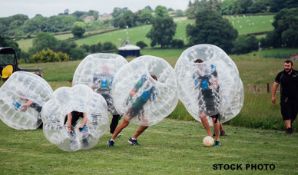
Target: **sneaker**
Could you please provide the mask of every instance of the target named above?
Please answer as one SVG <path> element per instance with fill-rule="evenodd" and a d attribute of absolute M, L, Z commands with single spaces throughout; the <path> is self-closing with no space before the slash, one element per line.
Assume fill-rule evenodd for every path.
<path fill-rule="evenodd" d="M 113 147 L 115 142 L 113 141 L 115 140 L 110 139 L 107 143 L 108 148 L 109 147 Z"/>
<path fill-rule="evenodd" d="M 128 141 L 128 143 L 130 143 L 132 145 L 139 145 L 138 141 L 136 140 L 138 139 L 134 139 L 130 137 Z"/>
<path fill-rule="evenodd" d="M 83 138 L 82 141 L 83 148 L 84 147 L 88 147 L 89 145 L 88 139 L 87 138 Z"/>
<path fill-rule="evenodd" d="M 221 142 L 217 140 L 214 142 L 213 148 L 214 147 L 220 147 L 221 146 Z"/>
<path fill-rule="evenodd" d="M 286 134 L 290 134 L 289 135 L 293 133 L 293 129 L 291 128 L 287 128 L 286 130 Z"/>

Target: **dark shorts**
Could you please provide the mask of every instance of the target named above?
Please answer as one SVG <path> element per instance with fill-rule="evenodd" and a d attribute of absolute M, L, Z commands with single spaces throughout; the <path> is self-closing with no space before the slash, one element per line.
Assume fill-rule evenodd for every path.
<path fill-rule="evenodd" d="M 139 96 L 139 98 L 137 98 L 130 108 L 127 113 L 128 113 L 129 117 L 132 118 L 136 116 L 141 115 L 143 112 L 143 106 L 145 105 L 146 101 L 142 100 Z"/>
<path fill-rule="evenodd" d="M 289 120 L 294 121 L 296 118 L 298 111 L 298 100 L 295 100 L 286 98 L 282 98 L 281 101 L 280 106 L 281 104 L 281 113 L 284 121 L 285 120 Z"/>
<path fill-rule="evenodd" d="M 214 120 L 214 123 L 218 123 L 216 122 L 220 120 L 220 114 L 216 114 L 216 115 L 209 116 Z"/>
<path fill-rule="evenodd" d="M 202 109 L 208 116 L 213 114 L 218 111 L 218 104 L 215 102 L 217 102 L 216 98 L 216 94 L 213 93 L 212 90 L 208 89 L 209 90 L 202 90 L 203 101 L 199 101 L 199 106 L 204 107 L 204 109 Z"/>
<path fill-rule="evenodd" d="M 41 106 L 40 106 L 36 103 L 32 103 L 31 106 L 33 108 L 38 112 L 41 112 L 42 108 Z"/>
<path fill-rule="evenodd" d="M 70 112 L 72 113 L 72 122 L 71 123 L 72 127 L 75 127 L 77 123 L 80 118 L 83 118 L 83 113 L 81 112 L 75 111 Z M 65 117 L 64 124 L 67 122 L 67 114 Z"/>

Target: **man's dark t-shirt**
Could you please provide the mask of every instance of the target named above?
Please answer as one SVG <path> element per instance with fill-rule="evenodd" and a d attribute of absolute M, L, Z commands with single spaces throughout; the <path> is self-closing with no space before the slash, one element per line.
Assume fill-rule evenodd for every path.
<path fill-rule="evenodd" d="M 291 70 L 293 71 L 289 74 L 284 71 L 282 71 L 278 73 L 275 79 L 275 82 L 280 84 L 281 85 L 280 90 L 281 88 L 281 99 L 287 98 L 289 99 L 298 100 L 298 71 L 294 70 Z"/>

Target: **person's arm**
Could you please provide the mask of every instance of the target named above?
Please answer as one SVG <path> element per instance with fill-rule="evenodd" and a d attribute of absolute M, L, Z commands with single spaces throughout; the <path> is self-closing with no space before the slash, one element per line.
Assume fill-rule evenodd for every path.
<path fill-rule="evenodd" d="M 27 102 L 22 105 L 21 110 L 21 111 L 25 111 L 30 107 L 33 102 L 33 101 L 28 99 Z"/>
<path fill-rule="evenodd" d="M 86 126 L 88 119 L 87 113 L 83 113 L 83 118 L 82 122 L 80 126 L 80 128 L 83 128 L 85 124 Z"/>
<path fill-rule="evenodd" d="M 68 131 L 71 131 L 72 129 L 72 124 L 71 126 L 72 120 L 72 116 L 71 112 L 67 114 L 67 127 Z"/>
<path fill-rule="evenodd" d="M 199 86 L 200 88 L 200 77 L 198 73 L 194 73 L 192 77 L 194 82 L 194 87 L 196 90 Z"/>
<path fill-rule="evenodd" d="M 274 105 L 276 102 L 276 93 L 279 86 L 279 83 L 275 82 L 274 82 L 272 86 L 271 96 L 272 94 L 271 100 Z"/>

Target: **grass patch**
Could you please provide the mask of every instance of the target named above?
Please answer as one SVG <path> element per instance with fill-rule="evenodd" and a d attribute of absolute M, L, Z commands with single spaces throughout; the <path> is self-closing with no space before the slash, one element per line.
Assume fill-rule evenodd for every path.
<path fill-rule="evenodd" d="M 278 49 L 265 49 L 258 52 L 256 53 L 258 54 L 262 57 L 267 58 L 289 58 L 294 54 L 298 54 L 298 48 L 289 48 L 285 49 L 281 48 L 276 48 Z"/>
<path fill-rule="evenodd" d="M 245 35 L 249 34 L 254 33 L 268 32 L 273 30 L 272 22 L 273 22 L 274 15 L 268 15 L 252 16 L 248 16 L 245 15 L 241 16 L 226 16 L 226 18 L 230 21 L 233 26 L 238 32 L 239 35 Z"/>
<path fill-rule="evenodd" d="M 228 136 L 222 138 L 223 147 L 217 148 L 209 148 L 203 147 L 201 141 L 205 135 L 205 131 L 197 122 L 191 121 L 181 121 L 166 119 L 157 125 L 150 128 L 138 139 L 142 146 L 129 146 L 126 139 L 137 129 L 135 125 L 128 126 L 123 132 L 123 136 L 118 139 L 114 148 L 106 148 L 106 142 L 111 135 L 105 134 L 96 147 L 89 150 L 70 153 L 62 151 L 55 146 L 49 143 L 44 136 L 42 130 L 28 131 L 19 131 L 9 128 L 0 121 L 0 135 L 1 139 L 0 148 L 0 158 L 2 162 L 0 165 L 1 174 L 105 174 L 189 174 L 297 174 L 297 158 L 298 150 L 295 149 L 298 142 L 296 132 L 291 136 L 286 136 L 283 132 L 270 130 L 248 129 L 239 127 L 225 126 Z M 262 164 L 267 163 L 275 165 L 275 170 L 271 171 L 240 170 L 236 171 L 228 170 L 214 170 L 212 165 L 217 163 L 230 164 Z"/>

